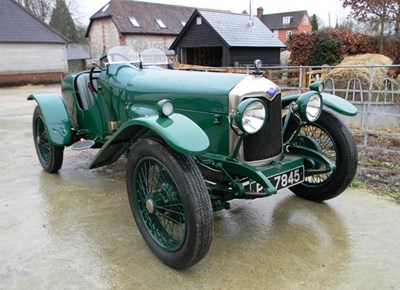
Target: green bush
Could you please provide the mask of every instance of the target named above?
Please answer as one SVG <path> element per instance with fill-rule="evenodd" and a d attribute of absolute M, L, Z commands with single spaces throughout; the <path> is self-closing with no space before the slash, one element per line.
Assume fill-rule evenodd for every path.
<path fill-rule="evenodd" d="M 330 65 L 336 64 L 342 60 L 342 58 L 337 52 L 341 45 L 340 41 L 331 39 L 328 32 L 324 31 L 320 31 L 322 32 L 317 32 L 318 37 L 316 42 L 314 43 L 315 47 L 315 50 L 311 57 L 311 65 L 315 66 L 327 64 Z"/>

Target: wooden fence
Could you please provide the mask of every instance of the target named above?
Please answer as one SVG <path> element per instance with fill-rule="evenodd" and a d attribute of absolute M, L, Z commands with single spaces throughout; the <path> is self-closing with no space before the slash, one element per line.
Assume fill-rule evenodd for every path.
<path fill-rule="evenodd" d="M 317 76 L 322 77 L 329 72 L 329 68 L 314 69 L 311 67 L 298 67 L 294 68 L 286 67 L 267 67 L 262 69 L 264 76 L 275 83 L 280 86 L 287 86 L 291 84 L 295 84 L 295 86 L 303 89 L 308 88 L 310 84 L 314 82 Z M 191 65 L 175 63 L 174 68 L 181 70 L 201 71 L 214 72 L 231 73 L 235 73 L 248 74 L 254 71 L 254 67 L 209 67 L 205 66 Z"/>

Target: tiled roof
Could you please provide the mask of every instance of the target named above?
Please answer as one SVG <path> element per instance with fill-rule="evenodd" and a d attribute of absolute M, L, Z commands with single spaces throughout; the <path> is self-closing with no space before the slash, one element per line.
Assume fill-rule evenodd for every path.
<path fill-rule="evenodd" d="M 250 16 L 246 14 L 236 14 L 232 13 L 203 10 L 199 10 L 200 14 L 210 25 L 223 39 L 230 47 L 286 47 L 278 38 L 274 37 L 272 33 L 257 17 L 253 16 L 253 25 L 250 25 Z"/>
<path fill-rule="evenodd" d="M 67 41 L 65 38 L 53 30 L 47 25 L 36 18 L 27 11 L 22 6 L 11 0 L 0 0 L 0 42 L 6 42 L 13 43 L 17 42 L 24 43 L 66 43 Z"/>
<path fill-rule="evenodd" d="M 196 8 L 182 6 L 161 4 L 126 0 L 112 0 L 110 3 L 106 5 L 91 17 L 91 22 L 97 19 L 107 17 L 111 17 L 121 34 L 147 34 L 170 35 L 178 35 L 183 27 L 182 22 L 186 23 Z M 129 19 L 130 17 L 134 17 L 140 26 L 136 28 Z M 165 24 L 165 28 L 163 28 L 157 23 L 156 19 L 160 19 Z M 90 23 L 88 30 L 90 30 Z"/>
<path fill-rule="evenodd" d="M 173 50 L 179 42 L 181 38 L 186 32 L 198 16 L 202 17 L 229 47 L 286 47 L 278 38 L 274 37 L 272 33 L 257 17 L 253 16 L 253 25 L 250 24 L 250 16 L 246 14 L 237 14 L 224 11 L 219 11 L 205 10 L 197 10 L 192 16 L 184 29 L 171 46 Z"/>
<path fill-rule="evenodd" d="M 296 29 L 299 27 L 304 16 L 307 12 L 305 9 L 301 11 L 285 12 L 281 13 L 271 14 L 266 14 L 262 15 L 261 20 L 270 30 L 294 29 Z M 291 21 L 287 24 L 283 24 L 283 18 L 285 17 L 291 17 Z"/>
<path fill-rule="evenodd" d="M 77 44 L 69 44 L 66 49 L 67 55 L 67 60 L 77 60 L 90 59 L 90 55 L 88 46 L 87 45 Z"/>

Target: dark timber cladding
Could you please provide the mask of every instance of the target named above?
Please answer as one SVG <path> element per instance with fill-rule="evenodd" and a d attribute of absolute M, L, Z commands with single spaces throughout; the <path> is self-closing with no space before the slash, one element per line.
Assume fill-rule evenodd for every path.
<path fill-rule="evenodd" d="M 178 56 L 179 63 L 198 65 L 211 66 L 234 66 L 235 64 L 244 65 L 253 63 L 255 59 L 261 59 L 264 64 L 279 64 L 280 58 L 280 49 L 286 46 L 276 38 L 274 38 L 272 33 L 258 18 L 254 17 L 251 23 L 249 15 L 241 14 L 236 14 L 224 11 L 196 10 L 191 17 L 184 28 L 171 46 L 175 51 Z"/>

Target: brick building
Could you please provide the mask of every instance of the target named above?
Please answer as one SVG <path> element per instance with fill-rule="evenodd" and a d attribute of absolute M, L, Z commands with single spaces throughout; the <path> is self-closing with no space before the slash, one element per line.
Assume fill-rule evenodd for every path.
<path fill-rule="evenodd" d="M 286 12 L 273 14 L 263 14 L 263 8 L 257 8 L 257 17 L 271 30 L 275 37 L 279 38 L 284 44 L 292 34 L 307 33 L 311 32 L 311 21 L 309 16 L 306 10 L 290 12 Z"/>
<path fill-rule="evenodd" d="M 117 0 L 111 0 L 108 4 L 103 7 L 90 18 L 90 22 L 85 36 L 89 38 L 89 44 L 92 58 L 97 58 L 108 51 L 112 47 L 120 45 L 127 45 L 139 53 L 148 48 L 157 48 L 162 50 L 168 55 L 174 53 L 168 50 L 170 46 L 182 29 L 196 8 L 173 5 L 169 5 L 137 1 Z"/>

